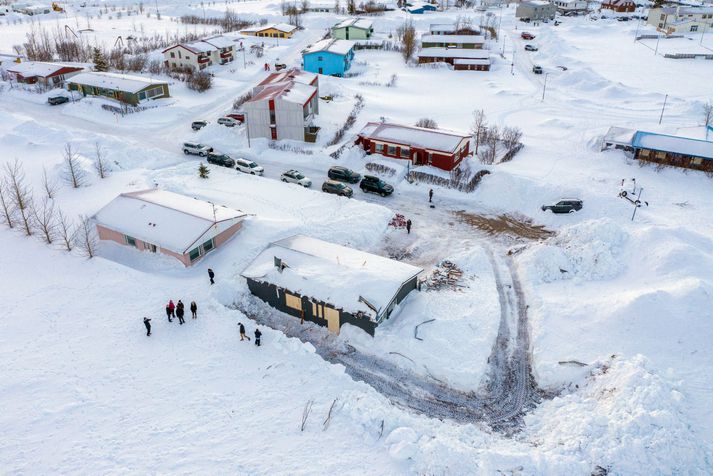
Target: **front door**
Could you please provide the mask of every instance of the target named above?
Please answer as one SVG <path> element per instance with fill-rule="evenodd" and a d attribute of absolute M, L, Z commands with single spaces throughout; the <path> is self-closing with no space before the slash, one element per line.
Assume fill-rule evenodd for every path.
<path fill-rule="evenodd" d="M 318 72 L 319 74 L 323 74 L 323 68 L 321 67 L 319 67 Z"/>

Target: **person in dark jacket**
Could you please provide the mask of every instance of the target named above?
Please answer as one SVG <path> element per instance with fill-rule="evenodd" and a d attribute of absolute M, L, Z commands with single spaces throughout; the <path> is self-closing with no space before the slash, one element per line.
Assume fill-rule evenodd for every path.
<path fill-rule="evenodd" d="M 179 299 L 179 304 L 176 309 L 176 316 L 177 316 L 179 320 L 179 324 L 182 325 L 185 323 L 184 318 L 184 307 L 181 301 Z"/>
<path fill-rule="evenodd" d="M 195 301 L 192 301 L 190 305 L 190 309 L 192 314 L 192 318 L 195 319 L 197 318 L 197 305 Z"/>
<path fill-rule="evenodd" d="M 433 189 L 430 189 L 429 192 L 429 203 L 433 202 L 432 201 L 433 196 L 434 192 Z"/>
<path fill-rule="evenodd" d="M 255 337 L 255 344 L 256 346 L 260 346 L 261 344 L 261 337 L 262 333 L 256 328 L 254 333 Z"/>
<path fill-rule="evenodd" d="M 176 307 L 172 300 L 169 300 L 168 306 L 171 316 L 172 317 L 176 317 L 175 312 L 175 307 Z"/>
<path fill-rule="evenodd" d="M 150 321 L 152 320 L 144 316 L 143 321 L 147 331 L 147 336 L 150 336 L 151 334 L 151 326 Z"/>
<path fill-rule="evenodd" d="M 241 323 L 239 323 L 240 340 L 242 341 L 246 339 L 249 341 L 250 341 L 250 337 L 246 336 L 246 331 L 244 325 Z"/>
<path fill-rule="evenodd" d="M 214 283 L 214 279 L 215 275 L 212 269 L 209 268 L 208 270 L 208 274 L 210 279 L 210 284 L 213 285 Z"/>
<path fill-rule="evenodd" d="M 167 317 L 169 322 L 172 322 L 171 315 L 172 314 L 171 311 L 170 306 L 167 304 L 165 309 Z"/>
<path fill-rule="evenodd" d="M 410 219 L 409 218 L 406 222 L 407 235 L 408 233 L 409 235 L 411 230 L 412 224 L 412 223 Z"/>

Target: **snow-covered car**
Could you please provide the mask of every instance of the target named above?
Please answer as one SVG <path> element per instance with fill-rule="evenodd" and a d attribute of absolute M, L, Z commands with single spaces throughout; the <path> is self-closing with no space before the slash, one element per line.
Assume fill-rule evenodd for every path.
<path fill-rule="evenodd" d="M 190 142 L 184 142 L 183 145 L 183 150 L 184 154 L 189 155 L 187 154 L 198 155 L 205 158 L 209 153 L 213 151 L 213 148 L 209 146 L 203 144 Z"/>
<path fill-rule="evenodd" d="M 523 48 L 527 51 L 530 51 L 535 52 L 533 51 L 538 51 L 538 49 L 537 47 L 533 45 L 528 44 Z"/>
<path fill-rule="evenodd" d="M 288 183 L 293 183 L 298 184 L 306 188 L 310 187 L 312 183 L 311 180 L 298 171 L 293 169 L 285 172 L 281 175 L 281 181 Z"/>
<path fill-rule="evenodd" d="M 196 121 L 192 122 L 191 127 L 194 131 L 197 131 L 201 129 L 207 125 L 208 123 L 207 121 L 201 120 L 200 121 Z"/>
<path fill-rule="evenodd" d="M 241 172 L 247 173 L 253 175 L 263 175 L 264 171 L 264 168 L 253 161 L 246 159 L 242 158 L 238 158 L 236 161 L 236 169 Z"/>
<path fill-rule="evenodd" d="M 239 124 L 238 121 L 230 117 L 222 117 L 218 119 L 217 123 L 229 127 L 233 127 Z"/>
<path fill-rule="evenodd" d="M 582 209 L 583 205 L 582 200 L 578 199 L 561 199 L 556 203 L 552 205 L 544 205 L 541 207 L 542 211 L 550 210 L 553 213 L 573 213 Z"/>

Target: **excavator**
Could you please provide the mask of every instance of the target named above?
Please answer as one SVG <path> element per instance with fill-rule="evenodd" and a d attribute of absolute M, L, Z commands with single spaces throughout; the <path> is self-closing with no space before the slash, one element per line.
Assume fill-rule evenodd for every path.
<path fill-rule="evenodd" d="M 60 13 L 64 13 L 65 11 L 58 3 L 54 2 L 51 5 L 53 11 Z"/>

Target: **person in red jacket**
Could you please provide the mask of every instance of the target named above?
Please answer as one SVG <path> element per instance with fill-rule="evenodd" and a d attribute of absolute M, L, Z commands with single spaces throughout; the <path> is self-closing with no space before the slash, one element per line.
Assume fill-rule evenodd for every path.
<path fill-rule="evenodd" d="M 176 307 L 172 300 L 169 300 L 168 306 L 167 307 L 170 313 L 171 318 L 172 317 L 176 317 L 175 314 L 175 307 Z"/>

